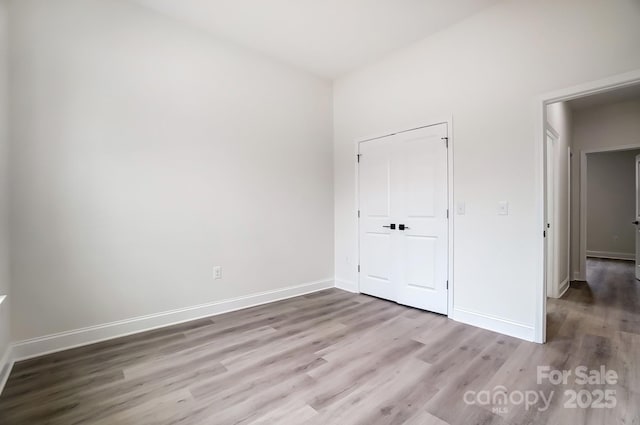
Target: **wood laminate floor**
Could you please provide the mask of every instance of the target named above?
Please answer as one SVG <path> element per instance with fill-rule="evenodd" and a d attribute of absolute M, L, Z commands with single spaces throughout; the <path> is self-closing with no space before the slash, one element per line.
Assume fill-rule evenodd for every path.
<path fill-rule="evenodd" d="M 633 263 L 589 260 L 589 283 L 574 283 L 562 300 L 549 300 L 548 344 L 538 345 L 457 323 L 442 316 L 415 310 L 367 296 L 330 290 L 16 363 L 0 401 L 0 424 L 113 425 L 182 424 L 284 424 L 306 425 L 397 424 L 419 425 L 526 424 L 639 424 L 640 418 L 640 283 L 633 278 Z M 567 385 L 536 384 L 537 366 L 568 370 L 583 365 L 590 369 L 613 368 L 620 377 L 615 385 L 577 385 L 571 376 Z M 594 391 L 615 389 L 615 408 L 565 408 L 567 389 Z M 518 392 L 527 397 L 540 390 L 547 396 L 554 391 L 548 410 L 541 401 L 528 409 L 519 402 Z M 488 390 L 491 398 L 505 392 L 513 400 L 508 403 L 484 404 L 479 392 Z M 474 404 L 464 403 L 465 394 Z"/>

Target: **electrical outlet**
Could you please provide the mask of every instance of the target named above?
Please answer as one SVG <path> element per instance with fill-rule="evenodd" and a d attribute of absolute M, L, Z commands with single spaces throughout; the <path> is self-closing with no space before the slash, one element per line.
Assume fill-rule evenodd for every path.
<path fill-rule="evenodd" d="M 222 279 L 222 267 L 220 266 L 214 266 L 213 271 L 213 276 L 214 280 L 217 280 Z"/>

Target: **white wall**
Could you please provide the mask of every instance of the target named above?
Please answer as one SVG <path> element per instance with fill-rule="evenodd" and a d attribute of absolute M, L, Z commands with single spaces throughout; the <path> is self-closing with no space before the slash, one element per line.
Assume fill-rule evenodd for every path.
<path fill-rule="evenodd" d="M 8 196 L 8 121 L 7 116 L 8 112 L 7 93 L 8 73 L 7 62 L 8 32 L 7 5 L 5 1 L 0 1 L 0 296 L 9 294 L 10 289 L 9 256 Z M 10 309 L 9 305 L 12 299 L 8 296 L 0 306 L 0 387 L 2 379 L 2 361 L 11 340 L 10 329 Z"/>
<path fill-rule="evenodd" d="M 640 154 L 639 150 L 587 154 L 587 256 L 596 256 L 615 257 L 631 259 L 635 259 L 635 240 L 636 226 L 631 223 L 635 220 L 635 196 L 636 175 L 635 170 L 636 156 Z"/>
<path fill-rule="evenodd" d="M 11 3 L 12 131 L 11 205 L 14 338 L 18 340 L 325 279 L 333 277 L 332 97 L 331 84 L 222 41 L 124 0 L 17 0 Z M 212 266 L 222 265 L 224 280 L 212 281 Z"/>
<path fill-rule="evenodd" d="M 532 339 L 537 300 L 538 254 L 542 233 L 537 221 L 540 206 L 536 202 L 535 98 L 542 93 L 640 68 L 640 4 L 633 0 L 557 0 L 505 2 L 403 50 L 384 60 L 342 78 L 335 83 L 334 96 L 336 279 L 352 284 L 357 281 L 357 237 L 356 232 L 354 143 L 357 139 L 429 122 L 430 117 L 453 114 L 454 200 L 466 202 L 466 216 L 454 215 L 454 273 L 453 278 L 454 317 L 486 327 Z M 509 201 L 510 215 L 497 216 L 498 201 Z"/>
<path fill-rule="evenodd" d="M 573 134 L 574 158 L 580 158 L 583 151 L 607 149 L 630 145 L 640 146 L 640 99 L 595 106 L 582 109 L 573 110 Z M 577 226 L 580 221 L 580 167 L 577 159 L 572 176 L 572 220 L 574 224 L 572 236 L 572 261 L 575 277 L 582 280 L 586 279 L 586 268 L 585 259 L 580 257 L 580 232 Z"/>
<path fill-rule="evenodd" d="M 555 247 L 555 257 L 554 278 L 551 291 L 546 294 L 552 297 L 559 297 L 569 284 L 571 278 L 569 274 L 570 267 L 569 262 L 570 254 L 569 217 L 570 199 L 569 182 L 570 178 L 569 161 L 569 149 L 572 143 L 572 112 L 567 102 L 559 102 L 547 106 L 547 123 L 559 135 L 554 147 L 554 154 L 555 162 L 554 166 L 555 184 L 554 198 L 555 214 L 553 221 L 553 227 Z"/>

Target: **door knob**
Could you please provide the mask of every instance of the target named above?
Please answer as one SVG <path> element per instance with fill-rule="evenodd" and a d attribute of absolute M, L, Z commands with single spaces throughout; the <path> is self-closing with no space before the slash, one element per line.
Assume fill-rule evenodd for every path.
<path fill-rule="evenodd" d="M 638 221 L 633 221 L 632 224 L 636 225 L 640 224 L 640 222 Z"/>
<path fill-rule="evenodd" d="M 385 225 L 381 227 L 392 229 L 390 230 L 395 230 L 396 226 L 393 222 L 392 224 L 388 225 Z"/>
<path fill-rule="evenodd" d="M 410 229 L 409 227 L 404 225 L 405 224 L 399 224 L 399 230 L 404 231 L 404 230 L 408 230 Z"/>

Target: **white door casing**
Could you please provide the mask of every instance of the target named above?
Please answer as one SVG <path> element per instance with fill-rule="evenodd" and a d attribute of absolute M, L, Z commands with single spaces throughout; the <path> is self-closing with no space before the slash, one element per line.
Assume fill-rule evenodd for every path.
<path fill-rule="evenodd" d="M 573 156 L 572 147 L 568 146 L 567 151 L 567 194 L 568 198 L 567 209 L 567 244 L 566 248 L 567 258 L 567 289 L 572 281 L 572 265 L 571 244 L 572 214 L 572 184 Z"/>
<path fill-rule="evenodd" d="M 546 274 L 547 296 L 554 297 L 558 297 L 558 282 L 556 282 L 556 242 L 555 203 L 556 199 L 555 174 L 555 135 L 548 131 L 546 138 L 546 176 L 545 180 L 546 184 L 546 210 L 545 215 L 546 257 Z"/>
<path fill-rule="evenodd" d="M 534 153 L 533 159 L 536 172 L 535 184 L 536 202 L 536 220 L 541 235 L 546 221 L 545 182 L 545 166 L 546 160 L 544 151 L 546 142 L 546 109 L 549 104 L 572 100 L 577 98 L 633 86 L 640 83 L 640 69 L 621 74 L 608 76 L 604 78 L 538 95 L 536 99 L 537 106 L 534 111 L 535 128 Z M 538 343 L 546 343 L 546 333 L 547 306 L 546 297 L 546 239 L 541 237 L 538 241 L 533 259 L 537 265 L 536 282 L 536 312 L 532 340 Z M 583 208 L 581 208 L 580 233 L 580 273 L 585 273 L 586 253 L 586 246 L 583 242 L 586 229 L 584 225 Z M 580 160 L 581 169 L 586 166 L 586 156 L 583 150 Z M 581 206 L 583 206 L 583 187 L 581 183 Z M 581 172 L 581 180 L 586 173 Z"/>
<path fill-rule="evenodd" d="M 448 174 L 447 124 L 439 124 L 360 143 L 359 183 L 360 193 L 360 288 L 361 292 L 395 301 L 407 305 L 444 314 L 448 312 Z M 394 224 L 396 229 L 385 227 Z"/>
<path fill-rule="evenodd" d="M 636 273 L 635 271 L 636 279 L 640 279 L 640 155 L 637 155 L 635 163 L 636 185 L 636 216 L 635 220 L 636 228 L 636 250 L 635 254 L 636 264 Z"/>

